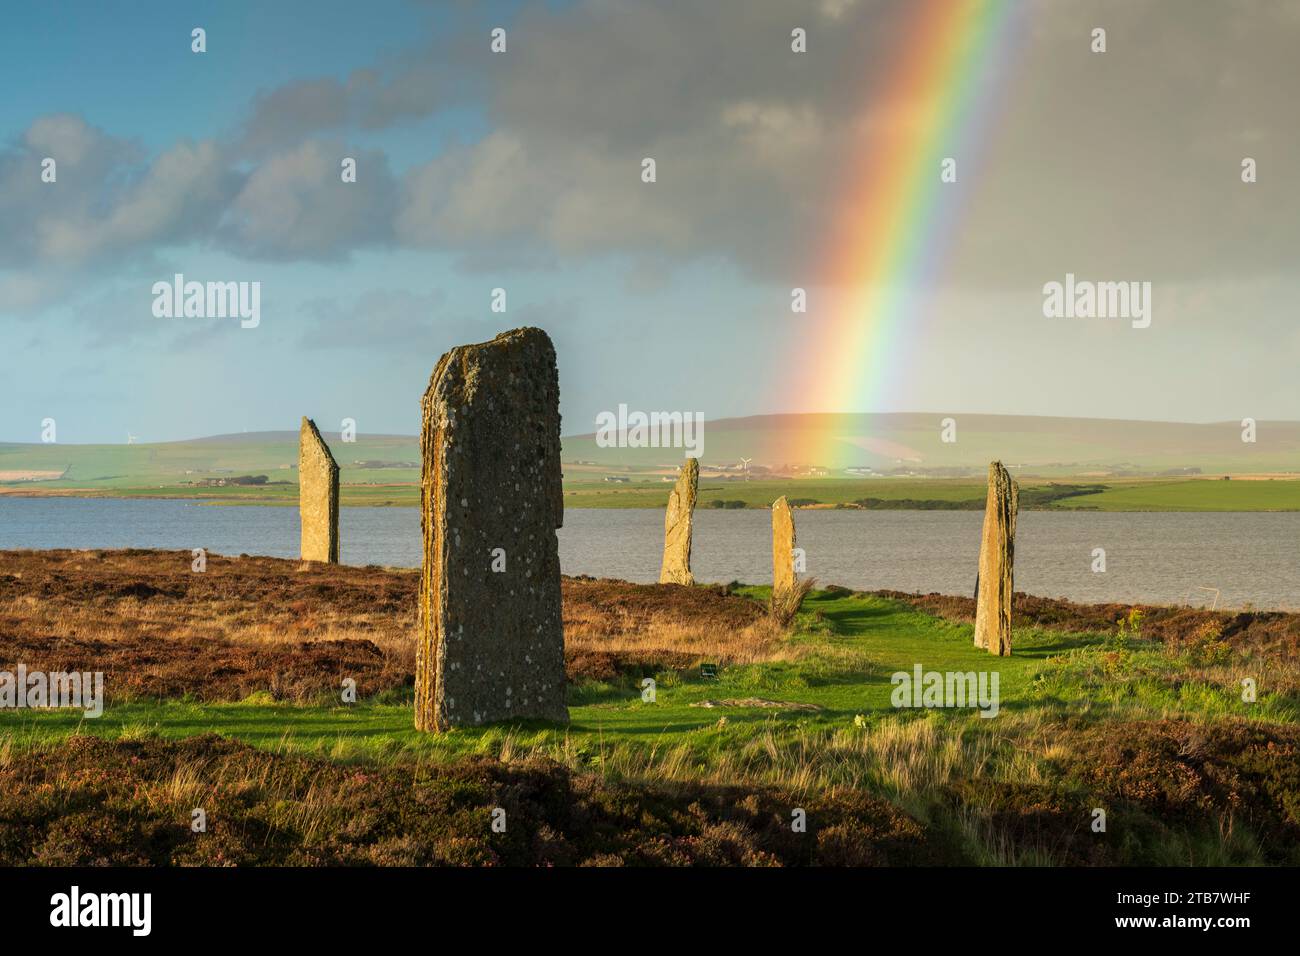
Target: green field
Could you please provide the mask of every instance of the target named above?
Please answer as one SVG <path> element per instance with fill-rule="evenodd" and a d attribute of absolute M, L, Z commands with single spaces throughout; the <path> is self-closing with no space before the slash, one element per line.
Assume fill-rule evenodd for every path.
<path fill-rule="evenodd" d="M 984 732 L 1073 712 L 1095 720 L 1189 716 L 1201 718 L 1241 717 L 1282 722 L 1300 721 L 1300 699 L 1269 693 L 1253 704 L 1243 704 L 1229 675 L 1221 682 L 1185 679 L 1179 663 L 1143 641 L 1125 650 L 1122 674 L 1106 661 L 1114 653 L 1112 634 L 1063 634 L 1035 628 L 1017 628 L 1014 657 L 994 658 L 972 646 L 972 627 L 940 619 L 889 599 L 845 593 L 816 592 L 806 600 L 791 646 L 795 660 L 722 668 L 718 680 L 703 680 L 697 671 L 659 670 L 655 703 L 642 702 L 639 674 L 612 683 L 588 681 L 570 687 L 571 724 L 563 728 L 539 723 L 458 730 L 435 736 L 413 730 L 410 691 L 387 693 L 355 705 L 297 706 L 258 695 L 239 703 L 205 703 L 187 700 L 112 703 L 100 719 L 89 720 L 74 712 L 0 712 L 0 736 L 21 747 L 78 733 L 116 737 L 152 734 L 178 738 L 212 732 L 264 747 L 347 758 L 392 759 L 400 756 L 447 758 L 473 753 L 497 753 L 503 742 L 585 764 L 612 761 L 626 767 L 645 766 L 680 747 L 694 775 L 708 776 L 740 757 L 759 779 L 785 772 L 785 763 L 771 748 L 802 747 L 898 721 L 929 720 L 962 732 Z M 919 711 L 892 707 L 890 676 L 920 663 L 925 670 L 999 673 L 999 714 L 993 719 L 979 717 L 973 710 Z M 800 712 L 757 707 L 705 708 L 691 705 L 707 700 L 754 698 L 818 708 Z M 737 592 L 764 602 L 768 589 L 748 586 Z M 835 775 L 853 769 L 825 767 L 833 784 Z"/>
<path fill-rule="evenodd" d="M 193 441 L 127 445 L 0 444 L 0 471 L 67 471 L 63 479 L 38 482 L 41 489 L 71 488 L 139 493 L 150 490 L 183 488 L 183 483 L 245 475 L 265 475 L 269 482 L 287 482 L 297 486 L 298 438 L 296 431 L 220 437 Z M 359 436 L 355 442 L 343 443 L 336 433 L 327 437 L 345 483 L 418 482 L 419 440 L 409 436 Z M 414 464 L 413 468 L 361 468 L 355 463 L 365 461 Z M 263 490 L 274 496 L 275 484 Z"/>
<path fill-rule="evenodd" d="M 1026 480 L 1021 483 L 1021 510 L 1052 509 L 1087 509 L 1103 511 L 1300 511 L 1300 480 L 1234 480 L 1180 479 L 1161 480 L 1111 479 Z M 716 502 L 743 502 L 745 507 L 767 508 L 780 494 L 795 502 L 847 507 L 863 499 L 879 499 L 864 507 L 895 508 L 982 510 L 986 490 L 983 481 L 963 479 L 884 479 L 724 480 L 700 479 L 698 508 L 712 509 Z M 602 482 L 566 482 L 565 506 L 581 508 L 620 508 L 663 507 L 671 484 L 658 481 L 637 481 L 619 485 Z M 1070 496 L 1061 493 L 1073 488 L 1083 490 L 1100 485 L 1104 490 Z"/>
<path fill-rule="evenodd" d="M 1022 510 L 1064 509 L 1115 512 L 1182 511 L 1300 511 L 1300 480 L 1247 480 L 1169 479 L 1156 481 L 1125 479 L 1103 481 L 1090 480 L 1022 481 Z M 863 507 L 873 509 L 982 510 L 985 493 L 983 482 L 965 479 L 770 479 L 764 480 L 700 479 L 698 508 L 767 508 L 783 494 L 798 507 Z M 297 506 L 298 484 L 213 487 L 166 485 L 99 484 L 81 489 L 72 481 L 10 486 L 15 493 L 47 494 L 63 485 L 69 493 L 91 497 L 172 498 L 202 500 L 213 504 Z M 582 509 L 664 508 L 672 484 L 659 480 L 635 480 L 624 484 L 593 480 L 565 481 L 565 507 Z M 416 479 L 404 484 L 342 483 L 341 502 L 344 506 L 418 507 L 419 489 Z M 1102 490 L 1067 496 L 1061 490 L 1101 485 Z"/>
<path fill-rule="evenodd" d="M 0 444 L 0 473 L 53 472 L 64 476 L 53 480 L 0 482 L 0 493 L 196 499 L 224 503 L 295 505 L 297 500 L 297 433 L 282 432 L 147 445 Z M 1012 466 L 1022 486 L 1022 509 L 1055 508 L 1115 511 L 1300 511 L 1300 479 L 1224 480 L 1213 478 L 1048 475 L 1063 468 L 1037 470 Z M 766 508 L 781 494 L 802 506 L 852 506 L 865 500 L 864 507 L 980 510 L 986 492 L 982 472 L 963 477 L 828 477 L 824 478 L 702 477 L 699 506 Z M 418 506 L 419 442 L 411 436 L 362 436 L 354 443 L 343 443 L 334 434 L 328 437 L 339 465 L 343 506 Z M 664 508 L 672 484 L 649 458 L 644 466 L 579 464 L 571 459 L 565 462 L 565 504 L 572 508 Z M 213 486 L 207 483 L 245 476 L 265 476 L 266 484 Z"/>
<path fill-rule="evenodd" d="M 806 601 L 805 622 L 814 627 L 791 639 L 794 645 L 812 652 L 796 661 L 723 668 L 718 681 L 704 681 L 697 673 L 659 672 L 656 703 L 642 703 L 639 684 L 631 679 L 617 684 L 589 682 L 570 687 L 571 724 L 563 729 L 538 726 L 518 732 L 521 745 L 551 748 L 576 747 L 580 752 L 595 753 L 601 745 L 646 756 L 655 748 L 673 742 L 688 743 L 698 759 L 716 761 L 766 728 L 779 727 L 782 734 L 824 733 L 852 725 L 857 714 L 875 721 L 896 713 L 890 704 L 889 674 L 922 661 L 927 669 L 985 669 L 992 663 L 999 670 L 1004 707 L 1015 709 L 1028 703 L 1031 681 L 1048 652 L 1086 643 L 1027 631 L 1013 658 L 997 660 L 971 646 L 970 627 L 951 625 L 887 600 L 818 594 Z M 338 756 L 342 752 L 377 755 L 403 751 L 426 755 L 481 752 L 500 739 L 500 730 L 460 730 L 440 736 L 414 732 L 409 694 L 396 699 L 374 700 L 351 707 L 300 707 L 255 699 L 243 703 L 219 704 L 179 701 L 125 703 L 109 707 L 102 718 L 89 721 L 68 713 L 0 717 L 0 729 L 23 743 L 74 732 L 109 735 L 150 732 L 178 738 L 213 731 L 265 747 L 287 747 Z M 763 708 L 727 709 L 724 729 L 717 726 L 723 711 L 690 706 L 705 699 L 753 697 L 813 705 L 821 710 L 774 721 L 774 711 Z M 741 591 L 763 601 L 767 589 L 747 588 Z"/>
<path fill-rule="evenodd" d="M 766 508 L 783 494 L 792 502 L 815 502 L 822 505 L 848 504 L 867 497 L 890 499 L 928 499 L 948 502 L 979 501 L 982 508 L 984 492 L 978 482 L 967 480 L 939 479 L 776 479 L 746 481 L 738 479 L 715 479 L 702 477 L 699 482 L 697 508 L 712 508 L 715 502 L 743 502 L 745 507 Z M 672 485 L 671 481 L 653 480 L 632 480 L 626 484 L 600 481 L 566 481 L 565 486 L 565 507 L 592 508 L 635 508 L 664 507 Z"/>
<path fill-rule="evenodd" d="M 663 859 L 675 834 L 713 860 L 704 836 L 752 842 L 752 826 L 805 806 L 820 824 L 817 859 L 880 863 L 876 845 L 945 865 L 1254 865 L 1295 862 L 1295 734 L 1300 708 L 1293 667 L 1249 649 L 1211 643 L 1176 649 L 1131 633 L 1069 633 L 1025 626 L 1016 628 L 1014 657 L 998 659 L 972 647 L 972 629 L 882 597 L 838 591 L 813 592 L 775 658 L 759 664 L 723 666 L 716 680 L 705 680 L 697 666 L 631 668 L 608 680 L 581 679 L 569 686 L 570 724 L 504 723 L 431 735 L 415 732 L 409 686 L 346 706 L 334 698 L 287 704 L 260 690 L 240 702 L 111 698 L 99 720 L 66 711 L 0 711 L 0 778 L 13 777 L 0 803 L 31 844 L 0 840 L 0 852 L 25 862 L 94 862 L 102 843 L 71 839 L 106 805 L 123 836 L 113 842 L 114 859 L 217 864 L 268 859 L 418 861 L 431 851 L 438 860 L 547 860 L 557 826 L 628 854 Z M 998 674 L 996 715 L 985 718 L 973 707 L 895 707 L 892 674 L 924 671 Z M 484 822 L 528 772 L 529 815 L 519 809 L 524 843 L 512 850 L 491 843 Z M 565 810 L 579 794 L 586 812 L 618 813 L 596 838 Z M 192 841 L 184 823 L 195 806 L 209 808 L 215 831 Z M 422 836 L 434 799 L 444 789 L 450 797 L 437 826 L 455 837 Z M 1238 685 L 1241 673 L 1260 675 L 1259 699 L 1244 703 Z M 1088 827 L 1095 807 L 1106 808 L 1111 836 L 1097 837 Z M 766 588 L 738 588 L 734 594 L 765 602 Z M 657 699 L 643 699 L 643 679 L 653 675 Z M 261 761 L 220 741 L 245 743 Z M 114 745 L 96 751 L 89 736 Z"/>
<path fill-rule="evenodd" d="M 1098 494 L 1063 500 L 1057 506 L 1064 508 L 1093 508 L 1103 511 L 1300 511 L 1300 480 L 1206 480 L 1137 481 L 1114 483 L 1105 491 Z"/>
<path fill-rule="evenodd" d="M 255 505 L 297 507 L 298 501 L 298 484 L 276 485 L 241 487 L 201 488 L 181 486 L 134 487 L 129 485 L 111 488 L 75 489 L 75 496 L 147 499 L 182 499 L 217 505 Z M 419 489 L 416 483 L 401 485 L 343 484 L 340 489 L 341 502 L 343 506 L 380 507 L 393 506 L 416 507 L 419 503 Z"/>
<path fill-rule="evenodd" d="M 1207 474 L 1237 474 L 1293 471 L 1300 467 L 1300 421 L 1259 421 L 1255 442 L 1243 442 L 1241 422 L 1187 423 L 1010 415 L 935 413 L 844 414 L 783 414 L 707 420 L 701 454 L 703 463 L 734 464 L 744 457 L 766 466 L 801 465 L 835 469 L 864 466 L 886 473 L 902 470 L 982 474 L 990 460 L 1000 460 L 1013 469 L 1055 478 L 1098 472 L 1155 474 L 1197 467 Z M 665 448 L 601 447 L 592 435 L 570 434 L 564 441 L 565 460 L 590 460 L 606 468 L 628 467 L 642 470 L 679 464 L 682 452 Z M 950 418 L 954 426 L 953 441 L 944 441 L 941 424 Z M 567 421 L 565 430 L 578 431 Z"/>

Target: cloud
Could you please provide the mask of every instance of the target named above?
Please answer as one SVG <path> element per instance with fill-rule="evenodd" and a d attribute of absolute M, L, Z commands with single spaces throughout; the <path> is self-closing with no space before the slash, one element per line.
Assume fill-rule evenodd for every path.
<path fill-rule="evenodd" d="M 35 223 L 39 259 L 74 264 L 122 254 L 125 250 L 178 242 L 202 236 L 214 225 L 227 199 L 234 180 L 222 164 L 216 144 L 207 141 L 199 143 L 182 142 L 157 157 L 135 184 L 115 190 L 110 182 L 101 182 L 101 203 L 95 203 L 93 193 L 72 214 L 39 217 Z"/>
<path fill-rule="evenodd" d="M 321 133 L 345 129 L 378 130 L 429 116 L 439 107 L 448 85 L 442 57 L 431 57 L 429 62 L 408 62 L 386 78 L 379 69 L 356 70 L 344 80 L 333 77 L 317 77 L 295 81 L 258 95 L 237 139 L 238 149 L 242 154 L 263 155 L 281 148 L 297 146 L 302 140 Z"/>
<path fill-rule="evenodd" d="M 936 104 L 909 87 L 888 98 L 914 47 L 918 5 L 910 0 L 825 0 L 802 9 L 777 0 L 671 5 L 589 0 L 571 5 L 527 4 L 509 21 L 509 53 L 489 55 L 482 23 L 467 12 L 433 35 L 346 77 L 304 77 L 256 96 L 243 123 L 227 137 L 175 143 L 154 156 L 67 113 L 37 118 L 0 156 L 0 309 L 34 308 L 69 294 L 69 286 L 179 243 L 208 244 L 253 261 L 338 261 L 361 249 L 388 245 L 451 250 L 467 268 L 490 257 L 517 265 L 616 254 L 662 267 L 705 259 L 724 261 L 761 281 L 811 285 L 843 253 L 836 236 L 884 229 L 884 242 L 913 229 L 944 275 L 961 287 L 1022 288 L 1065 273 L 1151 280 L 1286 273 L 1300 255 L 1300 125 L 1293 122 L 1300 3 L 1190 5 L 1174 0 L 1064 4 L 1035 0 L 1015 6 L 1001 46 L 990 45 L 988 101 L 972 95 L 926 150 L 889 154 L 890 136 L 920 123 Z M 489 131 L 470 142 L 429 141 L 428 153 L 394 173 L 381 131 L 443 112 Z M 871 175 L 891 190 L 908 190 L 914 176 L 930 205 L 902 207 L 914 220 L 877 224 L 856 196 L 877 187 Z M 938 87 L 936 95 L 979 92 L 976 71 Z M 939 186 L 937 158 L 958 158 L 959 183 Z M 39 182 L 39 163 L 46 154 L 59 160 L 58 185 Z M 1100 22 L 1108 28 L 1108 53 L 1090 53 L 1089 31 Z M 339 160 L 358 158 L 358 183 L 340 183 Z M 1243 155 L 1259 161 L 1259 183 L 1239 181 Z M 792 27 L 808 30 L 808 53 L 790 51 Z M 658 182 L 640 181 L 645 157 L 656 159 Z"/>
<path fill-rule="evenodd" d="M 0 311 L 28 313 L 82 294 L 88 285 L 152 260 L 157 249 L 166 245 L 201 240 L 212 234 L 227 203 L 236 193 L 238 175 L 227 167 L 215 142 L 180 141 L 148 161 L 138 146 L 87 124 L 82 117 L 60 114 L 35 120 L 20 138 L 0 154 L 0 306 Z M 47 157 L 55 160 L 55 182 L 42 182 L 42 162 Z"/>
<path fill-rule="evenodd" d="M 403 184 L 403 198 L 396 222 L 396 233 L 405 243 L 417 245 L 489 242 L 535 233 L 543 223 L 547 207 L 546 191 L 555 185 L 544 181 L 540 168 L 536 172 L 520 138 L 508 133 L 495 133 L 473 146 L 457 147 L 408 173 Z"/>
<path fill-rule="evenodd" d="M 163 250 L 184 245 L 213 246 L 250 260 L 337 261 L 359 248 L 390 242 L 399 190 L 383 151 L 353 148 L 343 143 L 309 140 L 271 154 L 249 169 L 227 145 L 214 140 L 180 141 L 149 159 L 133 144 L 90 126 L 80 117 L 61 115 L 36 120 L 21 139 L 0 155 L 0 305 L 0 312 L 29 313 L 79 297 L 91 286 L 138 272 Z M 345 156 L 357 159 L 357 182 L 342 183 L 340 163 Z M 41 161 L 48 155 L 56 160 L 56 182 L 41 182 Z"/>
<path fill-rule="evenodd" d="M 24 267 L 40 260 L 48 251 L 46 234 L 93 220 L 105 190 L 122 188 L 113 181 L 125 168 L 135 168 L 140 160 L 140 151 L 130 143 L 110 136 L 75 115 L 61 114 L 37 118 L 18 139 L 0 153 L 0 219 L 6 226 L 0 230 L 0 270 Z M 55 159 L 55 183 L 42 182 L 42 164 L 46 158 Z"/>
<path fill-rule="evenodd" d="M 446 293 L 438 289 L 418 292 L 384 288 L 368 290 L 350 299 L 322 298 L 306 301 L 299 310 L 308 322 L 296 344 L 304 349 L 387 353 L 407 357 L 412 355 L 436 357 L 455 345 L 489 340 L 503 330 L 531 324 L 553 329 L 559 327 L 571 333 L 582 311 L 577 301 L 544 300 L 513 307 L 507 315 L 487 313 L 475 317 L 449 307 Z"/>
<path fill-rule="evenodd" d="M 445 311 L 446 295 L 438 290 L 422 293 L 404 290 L 373 289 L 365 292 L 350 301 L 329 298 L 314 299 L 304 303 L 300 310 L 310 322 L 298 341 L 304 349 L 387 350 L 407 351 L 418 348 L 439 334 L 440 317 Z"/>
<path fill-rule="evenodd" d="M 698 5 L 652 5 L 614 0 L 555 8 L 527 7 L 511 30 L 512 52 L 494 61 L 484 107 L 495 131 L 457 156 L 442 156 L 409 176 L 398 236 L 413 243 L 532 243 L 568 255 L 655 250 L 685 259 L 721 255 L 759 279 L 806 278 L 836 254 L 836 230 L 865 231 L 853 199 L 900 124 L 917 124 L 935 104 L 914 93 L 883 99 L 910 49 L 917 5 L 893 0 L 821 3 L 809 17 L 776 0 Z M 910 189 L 910 165 L 935 164 L 930 187 L 932 231 L 918 234 L 935 251 L 951 248 L 950 275 L 960 285 L 1004 288 L 1039 282 L 1066 270 L 1153 279 L 1284 271 L 1300 251 L 1300 132 L 1290 102 L 1300 69 L 1291 53 L 1300 37 L 1296 3 L 1239 6 L 1106 2 L 1070 6 L 1038 0 L 1015 8 L 1001 48 L 989 46 L 989 102 L 972 99 L 929 150 L 901 154 L 877 173 L 899 190 Z M 961 185 L 938 193 L 938 158 L 957 155 Z M 1240 183 L 1240 159 L 1249 154 L 1260 161 L 1260 183 Z M 1100 22 L 1109 30 L 1109 53 L 1090 53 L 1090 30 Z M 809 30 L 808 53 L 791 53 L 788 33 L 795 24 Z M 655 157 L 660 182 L 648 187 L 636 175 L 643 157 Z M 975 73 L 949 77 L 934 95 L 975 87 Z"/>
<path fill-rule="evenodd" d="M 348 118 L 347 91 L 343 84 L 332 76 L 297 81 L 259 95 L 254 102 L 252 113 L 242 131 L 241 145 L 244 150 L 259 153 L 284 144 L 295 145 L 307 136 L 342 127 Z"/>
<path fill-rule="evenodd" d="M 353 250 L 390 239 L 396 199 L 396 185 L 383 152 L 372 150 L 358 151 L 312 139 L 292 149 L 272 155 L 250 173 L 230 205 L 220 232 L 222 244 L 233 252 L 251 258 L 275 260 L 311 260 L 343 258 Z M 357 160 L 357 182 L 342 181 L 342 160 L 347 157 Z"/>

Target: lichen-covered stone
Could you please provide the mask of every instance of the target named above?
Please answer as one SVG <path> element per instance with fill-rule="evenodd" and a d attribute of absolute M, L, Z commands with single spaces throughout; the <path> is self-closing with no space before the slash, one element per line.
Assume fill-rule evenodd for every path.
<path fill-rule="evenodd" d="M 302 560 L 335 563 L 339 562 L 339 468 L 313 421 L 303 416 L 300 430 L 299 479 L 299 499 L 301 532 L 300 545 Z"/>
<path fill-rule="evenodd" d="M 1009 656 L 1012 652 L 1012 627 L 1011 612 L 1013 588 L 1014 541 L 1018 506 L 1018 485 L 999 461 L 990 463 L 976 590 L 976 608 L 974 645 L 998 656 Z"/>
<path fill-rule="evenodd" d="M 779 595 L 794 590 L 797 585 L 793 551 L 796 545 L 796 534 L 791 509 L 785 496 L 781 496 L 773 503 L 772 510 L 773 600 L 774 604 L 779 602 Z"/>
<path fill-rule="evenodd" d="M 490 342 L 453 348 L 439 360 L 422 401 L 422 528 L 424 548 L 416 668 L 415 726 L 422 731 L 438 731 L 515 718 L 567 719 L 560 572 L 556 529 L 562 525 L 559 390 L 555 351 L 547 334 L 537 328 L 523 328 L 500 334 Z"/>
<path fill-rule="evenodd" d="M 687 458 L 680 470 L 678 478 L 670 495 L 665 518 L 665 540 L 660 583 L 693 584 L 690 562 L 694 506 L 696 502 L 698 485 L 698 458 Z"/>

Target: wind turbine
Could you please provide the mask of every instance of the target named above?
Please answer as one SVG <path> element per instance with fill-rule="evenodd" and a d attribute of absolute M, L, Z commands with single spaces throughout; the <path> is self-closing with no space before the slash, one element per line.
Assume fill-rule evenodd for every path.
<path fill-rule="evenodd" d="M 753 458 L 746 458 L 742 457 L 740 460 L 742 464 L 744 476 L 747 482 L 749 479 L 749 465 Z"/>

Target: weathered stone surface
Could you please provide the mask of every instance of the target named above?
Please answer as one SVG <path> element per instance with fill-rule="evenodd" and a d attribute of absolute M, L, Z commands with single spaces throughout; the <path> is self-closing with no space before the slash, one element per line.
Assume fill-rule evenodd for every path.
<path fill-rule="evenodd" d="M 792 514 L 786 496 L 781 496 L 772 505 L 772 549 L 774 573 L 773 578 L 773 602 L 778 602 L 780 594 L 793 590 L 797 584 L 794 562 L 793 550 L 796 545 L 796 534 Z"/>
<path fill-rule="evenodd" d="M 669 498 L 665 520 L 665 540 L 660 583 L 675 583 L 689 585 L 693 583 L 690 561 L 694 507 L 696 502 L 698 485 L 698 459 L 692 457 L 686 459 L 680 470 L 678 478 Z"/>
<path fill-rule="evenodd" d="M 556 531 L 563 519 L 560 453 L 559 385 L 554 347 L 542 329 L 524 328 L 500 334 L 490 342 L 453 348 L 439 360 L 422 401 L 422 527 L 424 548 L 416 670 L 415 726 L 433 732 L 513 718 L 567 719 L 560 571 Z"/>
<path fill-rule="evenodd" d="M 1011 611 L 1013 588 L 1014 542 L 1018 504 L 1018 486 L 1001 462 L 990 463 L 976 590 L 976 608 L 974 645 L 999 656 L 1009 656 L 1012 652 Z"/>
<path fill-rule="evenodd" d="M 313 421 L 303 416 L 300 430 L 299 487 L 301 535 L 300 542 L 301 558 L 306 561 L 339 563 L 339 468 Z"/>

